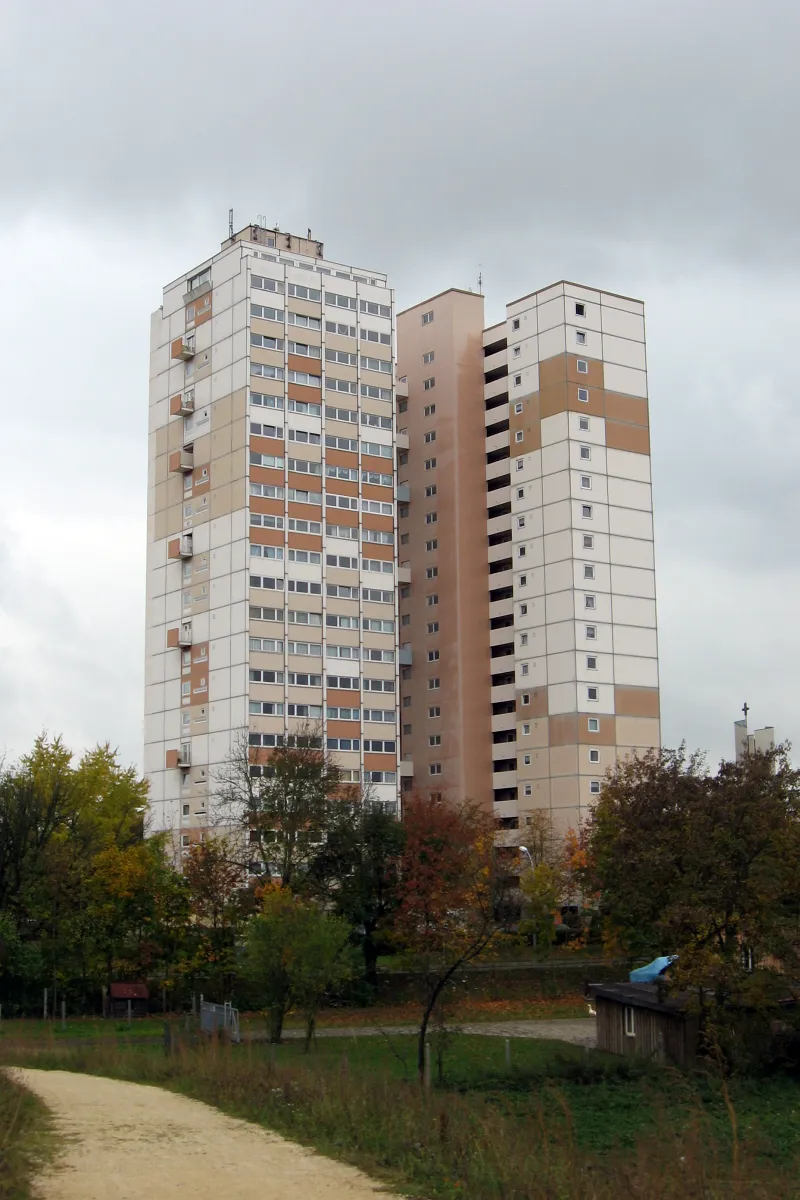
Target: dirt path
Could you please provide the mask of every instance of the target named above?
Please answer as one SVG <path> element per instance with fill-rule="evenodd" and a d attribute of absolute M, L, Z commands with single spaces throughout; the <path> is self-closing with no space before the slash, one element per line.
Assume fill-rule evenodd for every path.
<path fill-rule="evenodd" d="M 453 1027 L 460 1033 L 493 1037 L 554 1039 L 584 1046 L 594 1047 L 596 1043 L 596 1022 L 594 1017 L 584 1018 L 560 1018 L 548 1020 L 511 1020 L 504 1022 L 480 1022 L 460 1024 Z M 316 1038 L 361 1037 L 383 1034 L 391 1036 L 416 1034 L 416 1027 L 408 1025 L 389 1025 L 385 1026 L 317 1027 Z M 299 1038 L 304 1036 L 303 1031 L 298 1029 L 284 1030 L 283 1038 Z M 266 1035 L 254 1034 L 251 1040 L 265 1040 Z"/>
<path fill-rule="evenodd" d="M 153 1087 L 67 1072 L 20 1069 L 13 1073 L 48 1106 L 65 1141 L 63 1153 L 38 1181 L 37 1196 L 44 1200 L 140 1200 L 143 1196 L 167 1200 L 179 1197 L 194 1200 L 366 1200 L 380 1196 L 392 1200 L 391 1195 L 356 1169 L 324 1157 L 251 1124 L 231 1118 L 202 1103 Z"/>

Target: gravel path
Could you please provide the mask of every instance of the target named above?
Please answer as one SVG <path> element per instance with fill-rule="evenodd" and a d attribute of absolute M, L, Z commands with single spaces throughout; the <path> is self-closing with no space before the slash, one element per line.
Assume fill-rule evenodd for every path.
<path fill-rule="evenodd" d="M 391 1195 L 356 1169 L 324 1157 L 251 1124 L 228 1117 L 207 1105 L 158 1088 L 68 1072 L 15 1069 L 14 1075 L 49 1107 L 66 1145 L 56 1161 L 37 1181 L 36 1194 L 39 1200 L 178 1200 L 339 1200 L 393 1200 Z"/>
<path fill-rule="evenodd" d="M 503 1022 L 482 1022 L 461 1024 L 454 1027 L 460 1033 L 496 1037 L 556 1039 L 575 1044 L 593 1047 L 596 1043 L 596 1023 L 594 1018 L 573 1018 L 545 1020 L 522 1020 Z M 316 1038 L 342 1037 L 347 1038 L 372 1036 L 384 1034 L 391 1036 L 416 1034 L 416 1027 L 408 1025 L 388 1025 L 382 1026 L 328 1027 L 316 1029 Z M 298 1029 L 284 1030 L 284 1039 L 304 1037 L 303 1031 Z M 264 1040 L 267 1035 L 255 1034 L 252 1040 Z"/>

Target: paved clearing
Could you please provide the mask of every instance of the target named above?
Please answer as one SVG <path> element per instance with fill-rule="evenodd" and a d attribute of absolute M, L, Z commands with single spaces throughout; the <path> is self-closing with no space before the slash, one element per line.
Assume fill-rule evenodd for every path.
<path fill-rule="evenodd" d="M 496 1037 L 520 1038 L 555 1039 L 575 1044 L 593 1047 L 596 1043 L 596 1022 L 594 1017 L 544 1020 L 512 1020 L 505 1022 L 480 1022 L 457 1025 L 453 1027 L 458 1033 Z M 416 1034 L 416 1027 L 407 1025 L 385 1025 L 387 1026 L 317 1027 L 316 1038 L 343 1037 L 361 1037 L 385 1034 L 391 1036 Z M 284 1030 L 283 1038 L 297 1038 L 305 1036 L 301 1029 Z M 263 1040 L 266 1035 L 258 1034 L 253 1035 L 253 1040 Z"/>
<path fill-rule="evenodd" d="M 18 1069 L 13 1074 L 42 1099 L 54 1116 L 57 1130 L 64 1138 L 64 1151 L 37 1182 L 36 1195 L 45 1200 L 140 1200 L 144 1197 L 222 1200 L 345 1200 L 392 1199 L 392 1195 L 354 1168 L 316 1154 L 258 1126 L 228 1117 L 210 1106 L 155 1087 L 66 1072 Z"/>

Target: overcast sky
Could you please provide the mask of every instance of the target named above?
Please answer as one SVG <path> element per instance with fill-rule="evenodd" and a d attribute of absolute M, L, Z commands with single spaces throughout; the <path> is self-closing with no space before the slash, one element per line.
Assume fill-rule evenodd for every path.
<path fill-rule="evenodd" d="M 238 228 L 260 213 L 287 229 L 323 237 L 328 257 L 388 272 L 401 308 L 449 286 L 470 287 L 483 272 L 488 322 L 502 318 L 504 302 L 562 277 L 641 297 L 647 307 L 664 743 L 706 748 L 713 760 L 732 752 L 732 724 L 746 698 L 753 725 L 775 724 L 779 737 L 796 738 L 800 704 L 790 676 L 798 655 L 800 568 L 794 554 L 795 445 L 800 434 L 795 359 L 800 310 L 800 171 L 797 152 L 800 7 L 789 0 L 557 0 L 306 1 L 302 4 L 145 0 L 130 6 L 100 0 L 5 0 L 0 36 L 0 747 L 15 755 L 43 728 L 62 733 L 75 749 L 109 739 L 128 761 L 141 762 L 147 389 L 149 314 L 160 302 L 162 285 L 218 249 L 233 205 Z"/>

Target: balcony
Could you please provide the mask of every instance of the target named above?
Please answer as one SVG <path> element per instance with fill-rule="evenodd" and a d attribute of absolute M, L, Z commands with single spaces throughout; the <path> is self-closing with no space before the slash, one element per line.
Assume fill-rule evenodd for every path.
<path fill-rule="evenodd" d="M 397 570 L 397 582 L 403 584 L 407 584 L 411 583 L 411 567 L 407 565 L 400 565 Z"/>
<path fill-rule="evenodd" d="M 191 534 L 185 534 L 180 537 L 173 539 L 168 542 L 168 557 L 171 559 L 190 559 L 193 555 L 193 539 Z"/>
<path fill-rule="evenodd" d="M 192 449 L 184 449 L 172 452 L 169 456 L 168 465 L 170 472 L 185 473 L 193 471 L 194 467 L 194 458 Z"/>
<path fill-rule="evenodd" d="M 192 627 L 190 622 L 185 622 L 181 626 L 171 628 L 167 630 L 167 648 L 188 648 L 192 646 Z"/>
<path fill-rule="evenodd" d="M 187 768 L 191 766 L 191 743 L 183 743 L 178 752 L 177 765 L 183 768 Z"/>
<path fill-rule="evenodd" d="M 400 647 L 398 654 L 398 663 L 401 665 L 412 665 L 412 648 L 410 644 Z"/>
<path fill-rule="evenodd" d="M 408 777 L 413 777 L 414 773 L 413 760 L 402 759 L 398 761 L 398 773 L 401 778 Z"/>
<path fill-rule="evenodd" d="M 397 432 L 396 439 L 396 447 L 398 451 L 409 449 L 409 436 L 408 431 L 404 429 Z"/>
<path fill-rule="evenodd" d="M 407 375 L 397 379 L 395 385 L 395 394 L 397 399 L 407 399 L 409 394 L 408 389 Z"/>
<path fill-rule="evenodd" d="M 170 415 L 175 415 L 190 416 L 194 411 L 194 396 L 193 391 L 175 395 L 170 398 Z"/>
<path fill-rule="evenodd" d="M 195 342 L 193 336 L 189 337 L 184 336 L 175 340 L 171 343 L 171 359 L 183 361 L 187 361 L 194 357 L 195 353 Z"/>
<path fill-rule="evenodd" d="M 398 503 L 406 503 L 410 502 L 410 486 L 406 483 L 400 483 L 397 485 L 396 496 Z"/>

